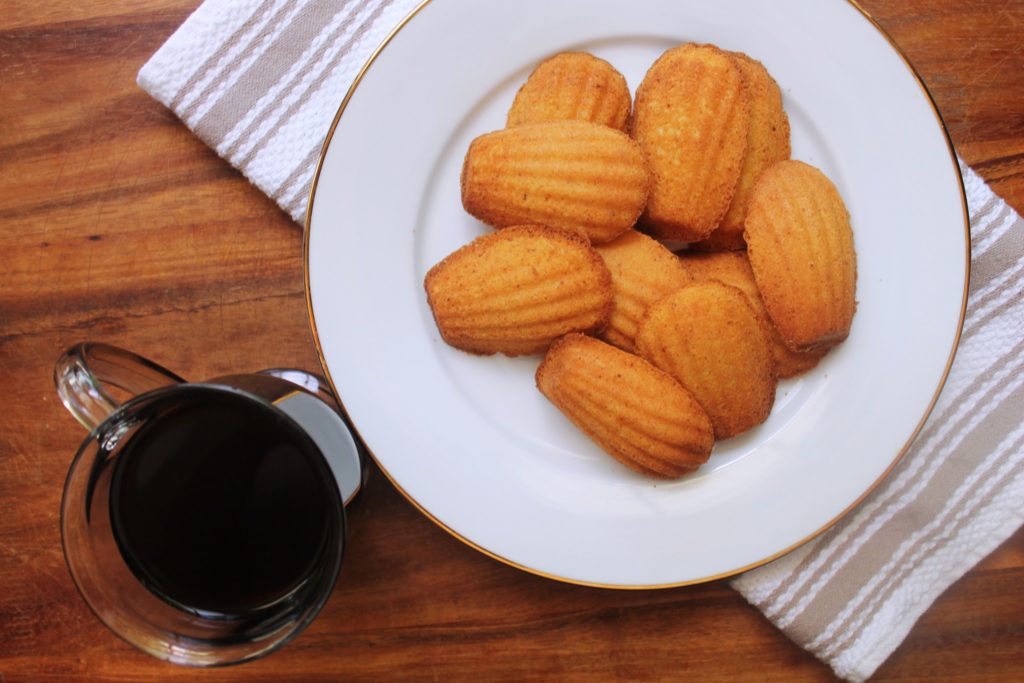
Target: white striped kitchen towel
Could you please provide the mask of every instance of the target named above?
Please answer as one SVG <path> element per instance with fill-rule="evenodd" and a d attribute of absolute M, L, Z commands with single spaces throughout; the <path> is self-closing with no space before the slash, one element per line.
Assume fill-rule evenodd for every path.
<path fill-rule="evenodd" d="M 421 0 L 206 0 L 149 60 L 138 73 L 138 85 L 174 112 L 192 131 L 282 207 L 296 221 L 303 222 L 307 196 L 320 151 L 335 112 L 355 76 L 377 46 Z"/>
<path fill-rule="evenodd" d="M 830 664 L 839 676 L 858 682 L 870 676 L 906 635 L 920 615 L 940 593 L 1024 522 L 1024 277 L 1024 221 L 975 174 L 963 166 L 971 219 L 973 257 L 970 302 L 960 347 L 943 394 L 918 439 L 897 468 L 855 511 L 821 537 L 784 557 L 735 579 L 732 584 L 797 643 Z M 139 72 L 139 85 L 174 112 L 225 159 L 240 170 L 297 221 L 303 220 L 308 189 L 320 148 L 339 102 L 369 55 L 420 0 L 206 0 Z"/>

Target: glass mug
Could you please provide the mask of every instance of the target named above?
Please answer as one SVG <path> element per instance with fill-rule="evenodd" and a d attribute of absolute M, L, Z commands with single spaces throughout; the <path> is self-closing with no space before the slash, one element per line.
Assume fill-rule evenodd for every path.
<path fill-rule="evenodd" d="M 62 403 L 90 432 L 73 460 L 64 487 L 61 512 L 62 543 L 67 564 L 77 588 L 97 616 L 120 637 L 153 656 L 179 664 L 213 666 L 243 662 L 272 652 L 300 633 L 324 606 L 337 578 L 345 544 L 344 506 L 362 486 L 363 458 L 321 379 L 304 371 L 276 369 L 192 383 L 138 355 L 105 344 L 83 343 L 70 348 L 58 361 L 53 374 Z M 113 397 L 114 388 L 131 397 L 122 403 Z"/>

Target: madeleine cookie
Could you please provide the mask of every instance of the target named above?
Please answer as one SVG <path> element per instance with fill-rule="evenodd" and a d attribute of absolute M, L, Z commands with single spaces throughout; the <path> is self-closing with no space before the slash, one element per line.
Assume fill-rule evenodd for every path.
<path fill-rule="evenodd" d="M 536 223 L 577 231 L 596 243 L 612 240 L 633 226 L 644 207 L 648 193 L 649 177 L 640 148 L 625 134 L 597 124 L 579 121 L 563 121 L 523 125 L 483 135 L 472 142 L 462 168 L 461 189 L 463 206 L 471 215 L 497 228 L 527 223 Z"/>
<path fill-rule="evenodd" d="M 680 255 L 679 260 L 684 269 L 696 282 L 717 281 L 736 288 L 744 293 L 757 314 L 764 322 L 770 333 L 772 354 L 774 359 L 777 375 L 781 378 L 791 378 L 804 373 L 815 367 L 829 349 L 825 348 L 804 352 L 793 351 L 786 346 L 770 319 L 765 308 L 756 284 L 746 253 L 741 251 L 729 252 L 688 252 Z"/>
<path fill-rule="evenodd" d="M 711 424 L 706 413 L 690 393 L 671 377 L 642 359 L 598 340 L 579 334 L 569 334 L 552 345 L 536 373 L 536 382 L 539 389 L 559 410 L 603 449 L 624 465 L 649 476 L 663 478 L 677 478 L 694 470 L 707 461 L 714 443 Z"/>
<path fill-rule="evenodd" d="M 656 301 L 690 283 L 691 279 L 675 254 L 653 238 L 632 229 L 614 240 L 595 247 L 611 273 L 615 304 L 609 324 L 599 336 L 606 341 L 628 351 L 634 351 L 634 339 L 639 322 L 647 307 Z"/>
<path fill-rule="evenodd" d="M 609 63 L 586 52 L 563 52 L 545 60 L 532 73 L 516 95 L 507 119 L 507 127 L 533 123 L 567 120 L 582 120 L 625 131 L 631 108 L 631 94 L 624 77 Z"/>
<path fill-rule="evenodd" d="M 448 344 L 469 352 L 481 354 L 503 353 L 512 356 L 542 352 L 556 338 L 573 331 L 597 332 L 607 324 L 613 307 L 611 277 L 601 258 L 580 235 L 571 232 L 540 226 L 519 226 L 482 236 L 451 254 L 431 269 L 424 279 L 427 299 L 442 337 Z"/>
<path fill-rule="evenodd" d="M 756 181 L 762 172 L 775 163 L 789 158 L 791 152 L 789 119 L 783 107 L 781 91 L 778 85 L 761 63 L 742 53 L 732 53 L 744 77 L 750 98 L 750 121 L 747 134 L 747 149 L 735 195 L 720 224 L 709 237 L 693 246 L 705 249 L 742 249 L 746 246 L 743 237 L 743 227 L 750 195 Z"/>
<path fill-rule="evenodd" d="M 716 439 L 728 438 L 750 429 L 766 419 L 774 403 L 776 379 L 768 332 L 743 293 L 738 289 L 716 282 L 705 282 L 688 286 L 652 305 L 642 320 L 635 340 L 639 354 L 674 377 L 691 392 L 711 418 Z"/>
<path fill-rule="evenodd" d="M 651 67 L 637 90 L 632 125 L 632 134 L 644 151 L 652 176 L 652 189 L 642 224 L 657 237 L 692 242 L 704 239 L 718 226 L 736 191 L 746 150 L 750 111 L 750 102 L 741 70 L 732 56 L 714 46 L 690 43 L 668 50 Z"/>
<path fill-rule="evenodd" d="M 756 184 L 751 197 L 745 227 L 750 263 L 767 310 L 787 347 L 803 351 L 835 345 L 848 336 L 856 306 L 856 259 L 849 214 L 835 186 L 820 170 L 800 161 L 783 161 L 765 171 Z"/>

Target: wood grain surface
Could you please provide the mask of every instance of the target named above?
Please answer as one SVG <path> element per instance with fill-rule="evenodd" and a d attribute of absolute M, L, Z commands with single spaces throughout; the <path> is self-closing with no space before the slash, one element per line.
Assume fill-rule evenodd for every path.
<path fill-rule="evenodd" d="M 304 302 L 300 228 L 135 85 L 136 71 L 197 5 L 196 0 L 154 0 L 95 2 L 6 0 L 0 4 L 0 383 L 0 681 L 75 679 L 96 681 L 280 679 L 291 680 L 832 680 L 831 670 L 789 641 L 724 582 L 660 591 L 620 592 L 565 585 L 517 571 L 473 551 L 417 513 L 377 471 L 350 512 L 351 543 L 339 585 L 319 619 L 295 641 L 274 656 L 240 667 L 201 672 L 166 664 L 139 653 L 104 629 L 77 594 L 60 553 L 59 500 L 65 471 L 84 434 L 55 398 L 51 365 L 65 347 L 87 338 L 126 346 L 195 379 L 277 365 L 318 369 Z M 1024 1 L 862 0 L 863 5 L 899 44 L 930 89 L 960 154 L 1016 209 L 1024 210 Z M 878 681 L 1024 679 L 1024 532 L 1020 532 L 942 595 L 876 675 Z"/>

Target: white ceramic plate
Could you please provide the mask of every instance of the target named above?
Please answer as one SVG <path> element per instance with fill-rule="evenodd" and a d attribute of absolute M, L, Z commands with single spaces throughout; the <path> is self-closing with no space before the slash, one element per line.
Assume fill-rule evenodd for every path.
<path fill-rule="evenodd" d="M 306 273 L 311 319 L 324 366 L 356 427 L 385 473 L 420 509 L 458 537 L 494 557 L 538 574 L 573 582 L 618 587 L 678 585 L 728 575 L 775 557 L 826 528 L 880 481 L 914 437 L 943 383 L 962 322 L 969 254 L 962 185 L 946 134 L 925 90 L 887 38 L 853 5 L 840 0 L 743 1 L 434 0 L 414 14 L 371 61 L 339 113 L 323 154 L 307 220 Z M 837 184 L 851 212 L 859 263 L 858 308 L 850 338 L 804 378 L 782 383 L 769 421 L 745 435 L 717 444 L 709 463 L 694 475 L 670 484 L 645 478 L 617 464 L 571 425 L 533 386 L 538 358 L 475 357 L 441 342 L 421 286 L 427 270 L 448 253 L 489 230 L 462 211 L 459 195 L 459 168 L 471 138 L 500 127 L 516 90 L 539 60 L 564 49 L 588 50 L 616 65 L 634 90 L 652 61 L 667 48 L 686 41 L 709 42 L 759 58 L 780 83 L 792 125 L 793 156 L 820 167 Z"/>

